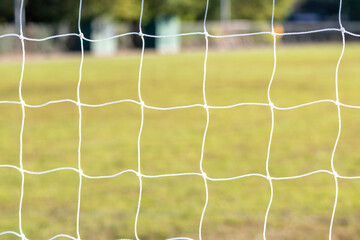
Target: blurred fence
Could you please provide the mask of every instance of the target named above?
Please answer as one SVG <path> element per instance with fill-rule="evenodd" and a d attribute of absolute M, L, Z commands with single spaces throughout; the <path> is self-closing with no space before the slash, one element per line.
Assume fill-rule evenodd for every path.
<path fill-rule="evenodd" d="M 209 33 L 216 35 L 223 35 L 254 32 L 271 31 L 269 22 L 256 22 L 241 20 L 234 20 L 228 22 L 208 21 L 206 26 Z M 25 41 L 27 53 L 44 53 L 65 52 L 77 50 L 75 42 L 79 40 L 75 37 L 71 38 L 60 38 L 39 42 Z M 210 48 L 215 49 L 224 49 L 255 46 L 271 44 L 272 38 L 268 35 L 258 35 L 254 36 L 223 38 L 220 39 L 210 38 L 209 43 Z M 341 41 L 341 36 L 340 32 L 332 31 L 326 31 L 326 32 L 285 36 L 280 39 L 283 44 L 291 44 Z M 54 35 L 72 32 L 68 25 L 61 25 L 41 24 L 27 23 L 24 34 L 28 37 L 37 38 L 42 38 Z M 334 21 L 332 22 L 284 22 L 280 25 L 284 32 L 292 32 L 307 31 L 328 28 L 339 28 L 338 22 Z M 0 54 L 11 53 L 21 53 L 20 41 L 15 37 L 0 38 Z M 194 49 L 204 47 L 204 36 L 200 35 L 193 35 L 181 37 L 181 49 Z M 132 37 L 122 37 L 116 39 L 118 51 L 125 51 L 133 49 L 139 45 Z M 193 32 L 203 32 L 203 22 L 182 22 L 180 33 Z M 134 25 L 123 23 L 117 23 L 115 26 L 115 32 L 119 34 L 127 32 L 134 31 Z M 356 33 L 360 33 L 360 22 L 344 22 L 344 27 L 349 31 Z M 8 33 L 16 33 L 14 25 L 10 24 L 0 25 L 0 35 Z M 348 34 L 346 41 L 359 41 L 359 38 L 352 37 Z"/>

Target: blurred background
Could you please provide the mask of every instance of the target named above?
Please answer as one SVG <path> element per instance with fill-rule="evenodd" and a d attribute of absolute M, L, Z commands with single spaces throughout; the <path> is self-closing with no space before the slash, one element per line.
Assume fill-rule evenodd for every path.
<path fill-rule="evenodd" d="M 270 31 L 269 22 L 271 18 L 272 1 L 222 0 L 214 0 L 209 2 L 208 20 L 206 24 L 208 32 L 215 35 Z M 102 1 L 84 0 L 81 15 L 81 28 L 87 39 L 100 39 L 129 32 L 139 32 L 138 26 L 140 15 L 141 0 L 108 0 Z M 153 35 L 167 35 L 191 32 L 199 32 L 203 31 L 202 27 L 206 1 L 172 0 L 150 0 L 144 2 L 144 11 L 142 24 L 143 32 Z M 77 32 L 77 25 L 79 2 L 70 0 L 53 0 L 45 2 L 38 0 L 25 1 L 23 16 L 25 36 L 33 38 L 42 38 L 54 35 Z M 306 31 L 317 29 L 338 27 L 338 18 L 339 0 L 278 0 L 276 4 L 275 18 L 277 30 L 281 32 Z M 161 52 L 176 52 L 182 49 L 192 49 L 200 47 L 202 35 L 185 38 L 171 38 L 161 39 L 147 38 L 146 47 L 155 49 Z M 129 38 L 117 38 L 110 41 L 93 43 L 85 41 L 85 50 L 97 54 L 113 54 L 119 51 L 125 51 L 140 47 L 141 43 L 136 36 Z M 19 16 L 20 0 L 3 0 L 0 4 L 0 34 L 19 32 Z M 72 39 L 64 39 L 60 38 L 39 46 L 27 41 L 27 47 L 32 52 L 40 52 L 45 53 L 51 51 L 66 52 L 79 50 L 79 42 Z M 267 36 L 261 35 L 245 39 L 239 38 L 218 39 L 210 43 L 214 48 L 225 49 L 238 47 L 269 44 L 272 40 Z M 360 3 L 355 0 L 343 0 L 342 19 L 347 30 L 353 32 L 360 32 L 360 17 L 358 13 L 360 9 Z M 323 34 L 305 35 L 294 35 L 283 40 L 287 43 L 338 41 L 337 33 L 327 32 Z M 10 38 L 8 41 L 2 41 L 0 53 L 12 53 L 20 49 Z"/>
<path fill-rule="evenodd" d="M 23 29 L 25 37 L 43 40 L 25 39 L 25 60 L 21 93 L 26 104 L 23 137 L 22 161 L 24 169 L 36 172 L 65 167 L 78 168 L 79 120 L 78 106 L 71 102 L 52 103 L 38 108 L 32 106 L 62 99 L 77 100 L 77 87 L 81 70 L 80 98 L 83 104 L 101 104 L 127 99 L 139 101 L 138 85 L 140 64 L 143 60 L 140 89 L 142 98 L 147 106 L 168 107 L 203 104 L 205 40 L 204 34 L 162 38 L 145 37 L 146 48 L 141 56 L 141 38 L 136 34 L 95 42 L 88 41 L 139 31 L 140 8 L 141 0 L 83 0 L 81 15 L 81 29 L 85 36 L 84 45 L 86 52 L 82 60 L 80 50 L 80 37 L 64 36 L 46 40 L 41 38 L 70 33 L 78 33 L 79 0 L 25 0 Z M 137 175 L 130 172 L 106 179 L 90 179 L 82 176 L 79 230 L 77 226 L 79 176 L 76 171 L 62 170 L 39 175 L 24 173 L 23 199 L 19 216 L 22 176 L 19 171 L 7 165 L 20 167 L 20 133 L 23 113 L 20 105 L 3 101 L 19 101 L 19 84 L 23 67 L 21 41 L 17 36 L 4 36 L 0 41 L 0 232 L 20 233 L 20 225 L 27 239 L 49 239 L 58 234 L 68 234 L 76 239 L 78 231 L 82 239 L 135 239 L 135 221 L 140 187 Z M 342 35 L 340 31 L 328 31 L 277 37 L 277 65 L 270 91 L 271 101 L 278 107 L 288 107 L 325 99 L 336 101 L 336 77 L 340 102 L 360 107 L 360 37 L 360 0 L 343 0 L 342 21 L 345 29 L 355 34 L 345 34 L 346 46 L 343 53 Z M 205 92 L 208 106 L 226 106 L 241 103 L 268 103 L 268 88 L 274 67 L 273 39 L 270 34 L 221 38 L 209 37 Z M 320 170 L 332 171 L 331 161 L 338 132 L 338 108 L 333 102 L 322 102 L 288 110 L 274 109 L 274 131 L 270 150 L 268 171 L 272 177 L 288 177 Z M 202 167 L 210 178 L 228 178 L 251 173 L 267 174 L 266 163 L 272 117 L 269 106 L 247 105 L 224 109 L 209 109 L 210 120 L 205 143 Z M 80 161 L 83 172 L 90 176 L 107 176 L 131 169 L 138 171 L 138 139 L 141 115 L 141 107 L 131 101 L 97 107 L 82 106 L 81 152 Z M 148 175 L 184 173 L 199 173 L 203 139 L 207 118 L 205 108 L 199 107 L 162 111 L 146 108 L 140 144 L 141 173 Z M 318 173 L 290 180 L 273 180 L 274 195 L 267 222 L 266 239 L 316 240 L 329 238 L 330 223 L 335 200 L 335 180 L 330 173 Z M 205 188 L 202 176 L 187 175 L 182 177 L 142 178 L 143 185 L 137 231 L 142 240 L 183 237 L 199 239 L 199 224 L 205 201 Z M 202 240 L 233 239 L 263 239 L 264 220 L 270 197 L 270 181 L 257 176 L 228 181 L 207 181 L 209 197 L 202 227 Z M 206 26 L 209 34 L 220 35 L 271 31 L 272 0 L 209 0 L 209 11 Z M 206 0 L 144 0 L 142 31 L 150 35 L 164 35 L 204 31 L 203 24 Z M 275 0 L 275 32 L 297 32 L 339 27 L 339 0 Z M 360 110 L 341 106 L 342 131 L 332 162 L 340 176 L 360 176 Z M 338 179 L 339 192 L 332 234 L 332 240 L 360 239 L 360 180 Z M 20 32 L 19 0 L 0 0 L 0 35 Z M 0 239 L 20 239 L 15 233 L 0 234 Z"/>

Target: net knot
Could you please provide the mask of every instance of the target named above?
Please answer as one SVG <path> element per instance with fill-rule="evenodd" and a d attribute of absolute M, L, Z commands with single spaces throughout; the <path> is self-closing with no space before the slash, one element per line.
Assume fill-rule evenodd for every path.
<path fill-rule="evenodd" d="M 84 174 L 82 169 L 78 169 L 78 171 L 79 175 L 83 176 Z"/>
<path fill-rule="evenodd" d="M 21 34 L 18 36 L 20 40 L 24 40 L 24 36 Z"/>
<path fill-rule="evenodd" d="M 20 236 L 22 240 L 27 240 L 27 239 L 24 233 L 21 233 Z"/>
<path fill-rule="evenodd" d="M 140 37 L 144 37 L 144 33 L 140 30 L 138 34 Z"/>
<path fill-rule="evenodd" d="M 347 32 L 346 31 L 346 29 L 342 26 L 341 25 L 340 31 L 343 33 Z"/>
<path fill-rule="evenodd" d="M 270 101 L 269 104 L 270 107 L 273 108 L 275 107 L 274 103 Z"/>
<path fill-rule="evenodd" d="M 140 101 L 139 103 L 141 107 L 144 107 L 145 105 L 144 101 Z"/>
<path fill-rule="evenodd" d="M 206 173 L 204 172 L 202 172 L 202 175 L 204 179 L 207 179 L 208 177 Z"/>
<path fill-rule="evenodd" d="M 20 103 L 23 107 L 24 106 L 26 105 L 25 101 L 22 99 L 21 98 Z"/>
<path fill-rule="evenodd" d="M 335 176 L 336 178 L 340 177 L 338 173 L 335 171 L 333 171 L 334 178 Z"/>
<path fill-rule="evenodd" d="M 79 34 L 79 38 L 83 39 L 84 37 L 84 35 L 81 31 Z"/>
<path fill-rule="evenodd" d="M 76 104 L 77 106 L 81 106 L 81 102 L 79 101 L 77 101 Z"/>

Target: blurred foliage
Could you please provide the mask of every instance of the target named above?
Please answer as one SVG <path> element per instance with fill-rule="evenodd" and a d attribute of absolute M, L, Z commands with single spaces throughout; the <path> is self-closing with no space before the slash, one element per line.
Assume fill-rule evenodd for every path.
<path fill-rule="evenodd" d="M 232 14 L 233 18 L 237 19 L 238 18 L 242 18 L 254 20 L 258 20 L 271 19 L 273 5 L 273 1 L 269 0 L 250 0 L 252 1 L 244 0 L 232 0 Z M 296 0 L 277 0 L 275 8 L 275 14 L 274 16 L 276 20 L 281 20 L 285 18 L 292 13 L 290 10 Z"/>
<path fill-rule="evenodd" d="M 318 13 L 322 19 L 327 19 L 332 17 L 333 19 L 337 18 L 339 10 L 339 0 L 303 0 L 298 2 L 298 6 L 296 10 L 297 12 L 306 13 Z M 343 18 L 356 21 L 356 20 L 360 20 L 360 1 L 356 0 L 344 0 L 342 3 L 342 12 Z"/>
<path fill-rule="evenodd" d="M 234 19 L 264 20 L 270 20 L 272 15 L 273 2 L 272 0 L 231 0 L 231 18 Z M 298 0 L 276 0 L 275 13 L 275 19 L 280 20 L 284 19 L 289 16 L 292 12 L 292 8 L 297 1 Z M 210 14 L 210 18 L 219 19 L 220 11 L 220 4 L 221 0 L 210 0 L 209 7 Z"/>
<path fill-rule="evenodd" d="M 26 0 L 25 4 L 26 20 L 32 22 L 46 22 L 50 23 L 69 22 L 77 21 L 78 17 L 79 1 L 69 0 L 47 0 L 45 5 L 44 0 Z M 138 21 L 140 16 L 141 4 L 141 0 L 104 0 L 100 1 L 96 0 L 84 0 L 82 4 L 81 19 L 88 20 L 101 15 L 109 15 L 120 21 Z M 162 13 L 179 15 L 184 19 L 191 20 L 203 18 L 206 1 L 178 0 L 150 0 L 144 1 L 144 10 L 143 19 L 145 23 L 157 15 Z M 13 5 L 14 0 L 2 0 L 0 3 L 0 22 L 6 22 L 13 21 L 14 3 Z"/>
<path fill-rule="evenodd" d="M 26 0 L 26 7 L 25 12 L 27 21 L 36 22 L 48 22 L 53 23 L 51 22 L 69 21 L 73 21 L 77 19 L 77 14 L 79 6 L 79 1 L 67 0 L 47 0 L 45 5 L 44 0 Z"/>
<path fill-rule="evenodd" d="M 15 0 L 1 0 L 0 3 L 0 22 L 5 22 L 14 20 L 13 19 L 13 1 Z"/>
<path fill-rule="evenodd" d="M 100 1 L 96 0 L 83 0 L 82 11 L 81 19 L 90 19 L 96 16 L 105 15 L 109 15 L 114 17 L 119 20 L 125 20 L 129 21 L 130 20 L 139 19 L 139 15 L 141 7 L 141 0 L 104 0 Z"/>
<path fill-rule="evenodd" d="M 45 5 L 43 0 L 26 0 L 26 15 L 27 21 L 34 22 L 71 22 L 76 21 L 78 17 L 79 2 L 72 0 L 47 0 Z M 200 20 L 204 18 L 206 4 L 206 0 L 195 1 L 191 0 L 144 0 L 143 21 L 145 24 L 159 14 L 177 15 L 186 20 Z M 141 4 L 141 0 L 84 0 L 82 6 L 82 19 L 88 20 L 100 15 L 109 15 L 120 21 L 138 21 L 140 16 Z M 246 0 L 232 0 L 232 14 L 233 18 L 238 18 L 255 20 L 270 19 L 272 12 L 272 1 L 254 0 L 250 1 Z M 13 0 L 2 0 L 0 4 L 0 21 L 11 21 L 13 18 Z M 277 13 L 277 18 L 282 19 L 290 13 L 289 11 L 295 0 L 278 0 Z M 218 19 L 220 4 L 220 0 L 210 0 L 209 5 L 209 19 Z"/>
<path fill-rule="evenodd" d="M 339 0 L 305 0 L 307 1 L 301 0 L 303 1 L 298 1 L 298 5 L 296 9 L 297 12 L 302 13 L 315 13 L 319 14 L 322 18 L 334 16 L 336 17 L 338 15 L 339 9 Z M 344 5 L 346 4 L 345 2 Z"/>
<path fill-rule="evenodd" d="M 47 0 L 46 3 L 42 0 L 25 0 L 26 10 L 26 20 L 32 22 L 47 22 L 51 23 L 70 22 L 75 22 L 78 18 L 79 1 L 71 0 Z M 140 16 L 141 4 L 141 0 L 83 0 L 81 14 L 81 18 L 85 20 L 90 20 L 97 16 L 107 15 L 121 21 L 138 21 Z M 186 20 L 200 20 L 204 18 L 206 0 L 144 0 L 143 23 L 145 24 L 159 14 L 177 15 Z M 280 20 L 285 19 L 295 11 L 305 13 L 309 12 L 313 13 L 317 13 L 324 19 L 334 16 L 338 13 L 339 4 L 339 0 L 276 0 L 275 16 L 275 20 Z M 231 0 L 231 18 L 236 19 L 263 20 L 271 19 L 272 14 L 272 0 Z M 360 20 L 360 1 L 356 0 L 343 0 L 343 16 L 351 20 Z M 0 0 L 0 22 L 8 22 L 13 21 L 14 4 L 14 0 Z M 220 0 L 209 0 L 209 6 L 208 19 L 219 19 L 220 11 Z"/>
<path fill-rule="evenodd" d="M 344 7 L 345 14 L 346 13 L 347 13 L 350 20 L 359 21 L 360 21 L 360 1 L 356 0 L 346 0 Z"/>
<path fill-rule="evenodd" d="M 189 20 L 193 20 L 203 18 L 206 2 L 205 0 L 200 1 L 184 0 L 150 0 L 144 1 L 143 18 L 143 22 L 145 23 L 149 21 L 159 14 L 178 15 L 184 19 Z M 94 16 L 105 15 L 109 15 L 120 21 L 136 21 L 140 18 L 141 4 L 141 0 L 105 0 L 101 1 L 93 0 L 85 0 L 83 3 L 82 18 L 89 19 L 93 18 Z"/>

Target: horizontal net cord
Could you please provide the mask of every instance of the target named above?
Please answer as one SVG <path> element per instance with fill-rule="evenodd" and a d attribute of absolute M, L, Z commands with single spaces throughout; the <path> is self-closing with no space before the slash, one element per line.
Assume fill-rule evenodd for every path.
<path fill-rule="evenodd" d="M 327 99 L 320 100 L 314 101 L 292 106 L 286 107 L 279 107 L 272 103 L 243 102 L 230 105 L 213 105 L 197 104 L 185 105 L 169 107 L 161 107 L 146 105 L 145 103 L 130 99 L 126 99 L 98 104 L 94 104 L 78 103 L 77 101 L 69 99 L 63 99 L 59 100 L 49 101 L 48 102 L 41 104 L 34 105 L 30 104 L 26 104 L 25 102 L 13 101 L 0 101 L 0 104 L 8 104 L 23 105 L 29 108 L 39 108 L 47 106 L 52 104 L 65 103 L 72 103 L 79 106 L 79 105 L 92 108 L 100 107 L 122 103 L 133 103 L 144 107 L 148 109 L 164 111 L 171 110 L 192 108 L 201 107 L 199 108 L 218 109 L 226 109 L 239 107 L 244 106 L 262 106 L 271 107 L 277 110 L 281 110 L 282 111 L 295 109 L 321 103 L 332 103 L 337 106 L 341 106 L 346 108 L 350 108 L 359 109 L 360 105 L 351 105 L 339 102 L 335 100 Z"/>
<path fill-rule="evenodd" d="M 295 35 L 302 35 L 318 33 L 327 32 L 343 32 L 349 35 L 356 37 L 360 37 L 360 34 L 349 31 L 343 27 L 341 28 L 326 28 L 306 31 L 277 33 L 275 32 L 257 32 L 245 33 L 222 35 L 214 35 L 207 32 L 193 32 L 176 34 L 166 35 L 156 35 L 148 34 L 140 32 L 129 32 L 112 36 L 110 37 L 98 39 L 91 39 L 77 33 L 71 33 L 55 35 L 50 36 L 42 38 L 33 38 L 27 37 L 23 35 L 12 33 L 0 35 L 0 39 L 7 37 L 15 37 L 29 41 L 39 42 L 53 39 L 57 38 L 70 37 L 72 36 L 81 38 L 85 41 L 92 42 L 98 42 L 110 40 L 127 36 L 135 35 L 152 38 L 168 38 L 189 36 L 196 35 L 207 36 L 210 38 L 223 38 L 242 37 L 260 35 L 290 36 Z"/>
<path fill-rule="evenodd" d="M 118 172 L 114 174 L 106 175 L 88 175 L 76 168 L 70 167 L 61 167 L 43 171 L 32 171 L 17 167 L 18 166 L 5 164 L 0 166 L 0 168 L 11 168 L 16 170 L 20 172 L 35 175 L 41 175 L 61 171 L 72 171 L 80 174 L 84 177 L 90 179 L 99 179 L 114 178 L 121 175 L 128 173 L 132 173 L 139 177 L 150 178 L 174 177 L 179 176 L 196 176 L 203 177 L 211 181 L 228 181 L 235 180 L 248 177 L 253 177 L 257 176 L 269 180 L 269 179 L 276 180 L 288 180 L 300 178 L 320 173 L 324 173 L 332 175 L 342 179 L 360 179 L 360 175 L 358 176 L 348 176 L 340 175 L 332 171 L 326 170 L 317 170 L 302 174 L 298 175 L 279 177 L 268 176 L 263 174 L 257 173 L 251 173 L 225 178 L 218 178 L 210 177 L 204 172 L 190 172 L 178 173 L 164 174 L 154 175 L 144 174 L 133 169 L 128 169 Z"/>

